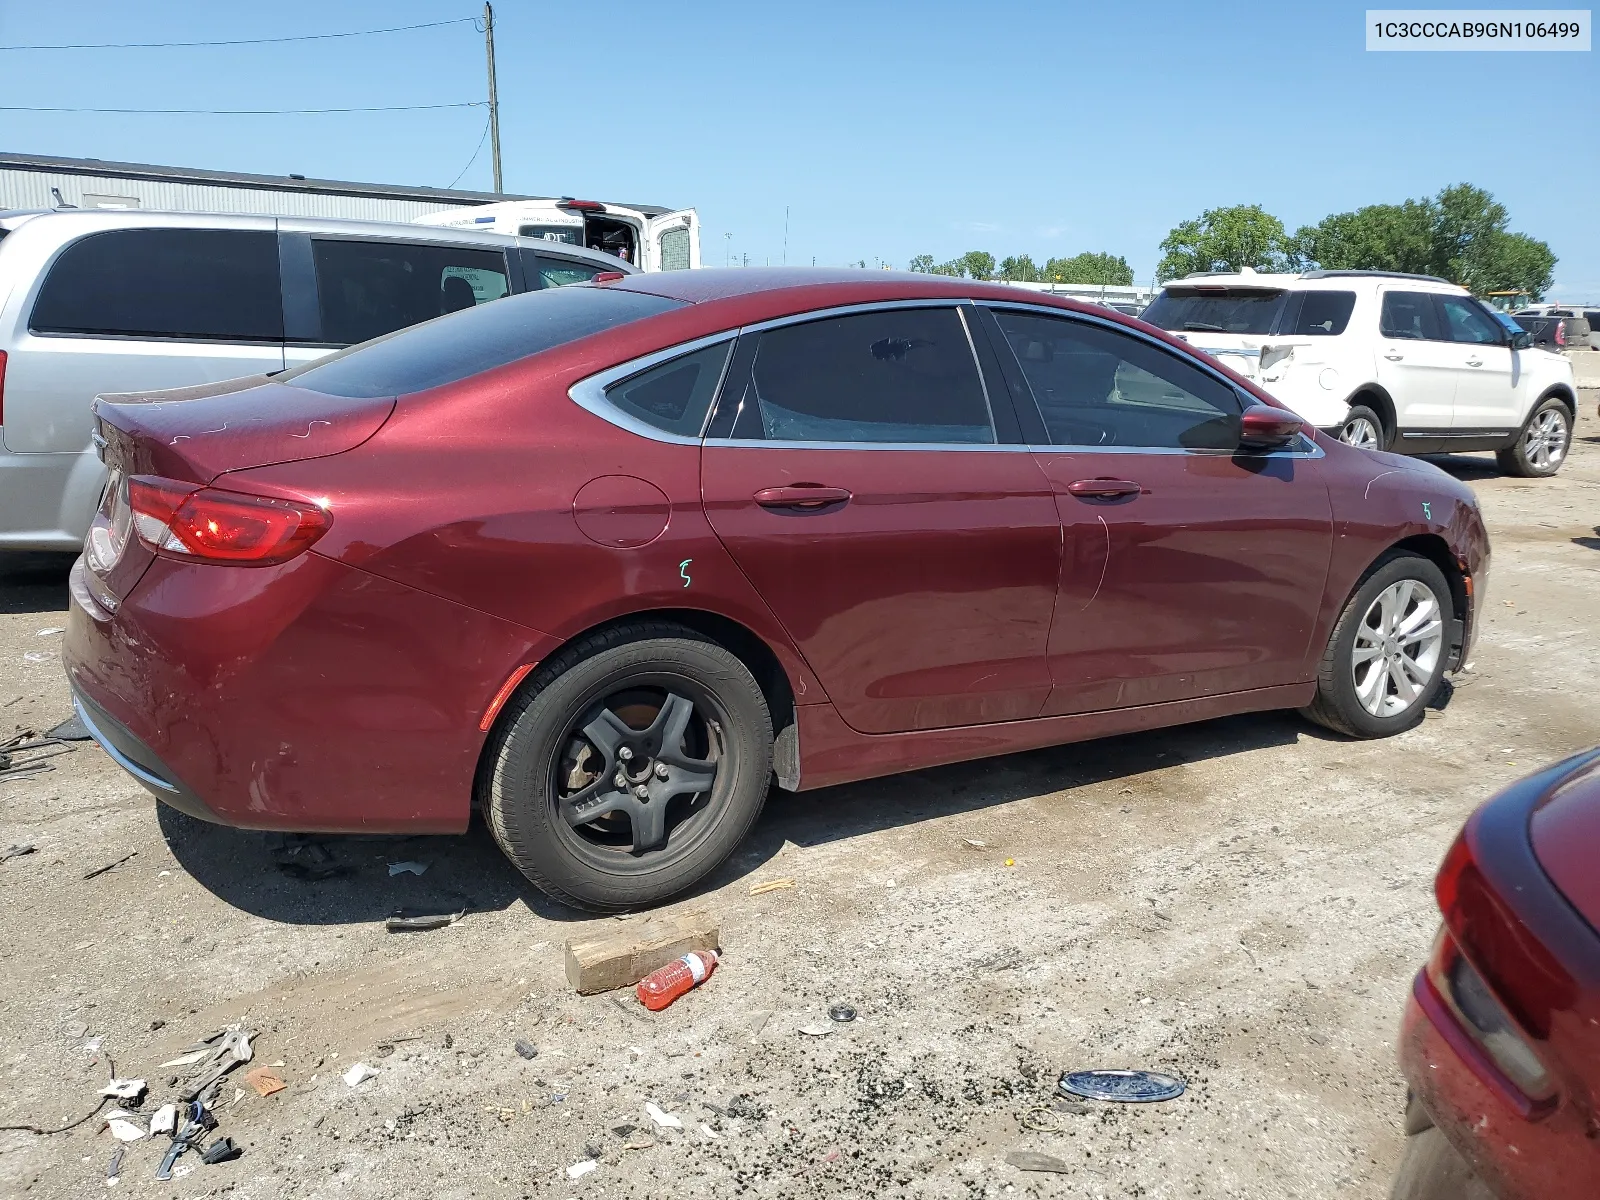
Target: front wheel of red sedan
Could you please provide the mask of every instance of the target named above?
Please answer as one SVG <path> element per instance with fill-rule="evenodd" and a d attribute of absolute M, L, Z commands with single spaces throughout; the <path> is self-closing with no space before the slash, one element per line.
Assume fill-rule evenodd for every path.
<path fill-rule="evenodd" d="M 1396 551 L 1379 560 L 1351 597 L 1336 624 L 1319 669 L 1316 696 L 1303 715 L 1331 729 L 1359 738 L 1385 737 L 1404 731 L 1421 720 L 1424 708 L 1434 698 L 1443 678 L 1449 649 L 1446 634 L 1453 611 L 1450 587 L 1436 564 L 1416 554 Z"/>
<path fill-rule="evenodd" d="M 479 785 L 479 798 L 496 840 L 513 863 L 542 890 L 564 903 L 596 911 L 617 911 L 654 905 L 688 889 L 722 863 L 748 832 L 763 806 L 771 772 L 771 720 L 761 689 L 737 656 L 686 628 L 669 624 L 638 624 L 586 637 L 541 666 L 498 722 Z"/>

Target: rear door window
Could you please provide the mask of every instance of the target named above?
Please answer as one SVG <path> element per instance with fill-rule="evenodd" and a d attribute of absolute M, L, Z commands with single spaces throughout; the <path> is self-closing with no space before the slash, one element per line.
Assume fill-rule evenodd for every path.
<path fill-rule="evenodd" d="M 1286 292 L 1273 289 L 1197 285 L 1191 286 L 1174 285 L 1166 288 L 1141 314 L 1143 320 L 1160 328 L 1177 332 L 1209 332 L 1254 335 L 1264 335 L 1272 332 L 1284 303 Z"/>
<path fill-rule="evenodd" d="M 729 340 L 679 357 L 651 368 L 607 388 L 605 394 L 607 401 L 624 413 L 663 431 L 685 437 L 699 437 L 733 343 Z"/>
<path fill-rule="evenodd" d="M 1439 329 L 1433 294 L 1387 290 L 1383 296 L 1380 318 L 1380 334 L 1385 337 L 1410 340 L 1444 340 Z"/>
<path fill-rule="evenodd" d="M 953 306 L 882 310 L 782 326 L 759 332 L 734 437 L 776 441 L 838 443 L 993 444 L 996 436 L 985 391 L 961 317 Z"/>
<path fill-rule="evenodd" d="M 1288 336 L 1336 336 L 1345 332 L 1357 298 L 1354 292 L 1313 290 L 1294 294 L 1279 323 L 1278 334 Z"/>
<path fill-rule="evenodd" d="M 54 262 L 41 288 L 29 323 L 39 333 L 83 334 L 233 342 L 279 342 L 284 338 L 277 238 L 271 230 L 141 229 L 112 230 L 87 236 L 68 246 Z"/>
<path fill-rule="evenodd" d="M 446 314 L 467 309 L 505 296 L 510 289 L 504 253 L 465 246 L 315 238 L 311 239 L 317 280 L 322 340 L 335 346 L 359 343 Z"/>
<path fill-rule="evenodd" d="M 1091 322 L 997 309 L 993 314 L 1019 364 L 1044 421 L 1051 446 L 1125 447 L 1134 449 L 1235 450 L 1239 446 L 1241 402 L 1233 388 L 1188 362 L 1135 336 Z"/>

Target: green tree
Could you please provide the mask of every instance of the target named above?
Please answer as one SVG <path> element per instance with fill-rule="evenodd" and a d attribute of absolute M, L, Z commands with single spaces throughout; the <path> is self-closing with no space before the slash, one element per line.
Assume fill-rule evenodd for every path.
<path fill-rule="evenodd" d="M 1508 230 L 1509 214 L 1487 191 L 1465 183 L 1444 188 L 1437 197 L 1391 205 L 1373 205 L 1351 212 L 1331 215 L 1316 225 L 1300 228 L 1293 241 L 1301 265 L 1332 269 L 1385 270 L 1434 275 L 1449 279 L 1480 295 L 1491 291 L 1520 290 L 1539 298 L 1551 285 L 1556 257 L 1546 243 Z"/>
<path fill-rule="evenodd" d="M 1160 246 L 1163 254 L 1157 272 L 1162 279 L 1170 279 L 1200 271 L 1236 271 L 1246 266 L 1263 271 L 1282 271 L 1294 265 L 1297 246 L 1288 236 L 1281 221 L 1257 205 L 1237 205 L 1205 211 L 1200 218 L 1186 221 L 1173 228 Z"/>
<path fill-rule="evenodd" d="M 994 277 L 996 270 L 995 259 L 991 253 L 973 250 L 966 253 L 958 260 L 965 274 L 976 280 L 986 280 Z"/>
<path fill-rule="evenodd" d="M 1047 282 L 1112 286 L 1132 286 L 1134 273 L 1124 257 L 1102 252 L 1084 252 L 1068 258 L 1051 258 L 1044 266 L 1041 278 Z"/>
<path fill-rule="evenodd" d="M 1008 256 L 999 263 L 999 278 L 1010 282 L 1037 282 L 1040 278 L 1039 270 L 1030 255 Z"/>
<path fill-rule="evenodd" d="M 930 266 L 930 273 L 943 276 L 962 277 L 965 272 L 963 260 L 956 259 Z"/>
<path fill-rule="evenodd" d="M 921 254 L 912 257 L 909 264 L 909 271 L 920 273 L 932 273 L 935 265 L 933 255 Z"/>
<path fill-rule="evenodd" d="M 1399 205 L 1373 205 L 1351 212 L 1330 215 L 1316 225 L 1303 227 L 1295 234 L 1297 265 L 1335 270 L 1383 270 L 1428 274 L 1434 268 L 1434 229 L 1438 218 L 1432 201 L 1407 201 Z"/>

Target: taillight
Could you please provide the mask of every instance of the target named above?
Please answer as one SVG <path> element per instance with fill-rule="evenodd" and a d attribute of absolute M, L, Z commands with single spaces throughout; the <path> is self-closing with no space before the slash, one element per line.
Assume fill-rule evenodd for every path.
<path fill-rule="evenodd" d="M 1530 1042 L 1476 968 L 1467 959 L 1447 928 L 1441 928 L 1426 968 L 1428 980 L 1460 1026 L 1513 1087 L 1536 1106 L 1554 1096 L 1555 1089 L 1550 1076 Z"/>
<path fill-rule="evenodd" d="M 1566 342 L 1564 328 L 1564 322 L 1558 320 L 1554 328 L 1554 344 L 1558 346 L 1564 346 Z"/>
<path fill-rule="evenodd" d="M 331 514 L 312 502 L 242 494 L 150 476 L 135 476 L 128 480 L 128 499 L 137 535 L 160 555 L 186 561 L 251 566 L 279 564 L 301 553 L 331 527 Z"/>
<path fill-rule="evenodd" d="M 4 399 L 7 356 L 6 351 L 0 350 L 0 426 L 4 425 Z"/>

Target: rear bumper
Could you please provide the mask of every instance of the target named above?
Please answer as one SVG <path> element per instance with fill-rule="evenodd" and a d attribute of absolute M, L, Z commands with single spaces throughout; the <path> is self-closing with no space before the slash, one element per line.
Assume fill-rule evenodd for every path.
<path fill-rule="evenodd" d="M 1552 1200 L 1556 1197 L 1600 1196 L 1600 1154 L 1586 1134 L 1586 1122 L 1574 1105 L 1560 1101 L 1554 1110 L 1529 1120 L 1515 1111 L 1479 1072 L 1493 1069 L 1472 1064 L 1478 1053 L 1419 972 L 1405 1010 L 1400 1041 L 1400 1066 L 1412 1093 L 1445 1138 L 1501 1200 Z"/>
<path fill-rule="evenodd" d="M 194 818 L 218 824 L 219 819 L 196 794 L 182 784 L 154 752 L 105 710 L 73 686 L 73 704 L 77 715 L 94 739 L 109 756 L 160 801 Z"/>
<path fill-rule="evenodd" d="M 197 818 L 237 827 L 291 831 L 451 833 L 464 831 L 469 821 L 474 779 L 485 736 L 477 727 L 489 702 L 516 666 L 541 659 L 554 645 L 545 635 L 308 553 L 280 566 L 261 568 L 204 567 L 157 558 L 112 614 L 91 595 L 82 559 L 73 568 L 64 660 L 75 699 L 98 740 L 119 764 L 162 801 Z"/>

